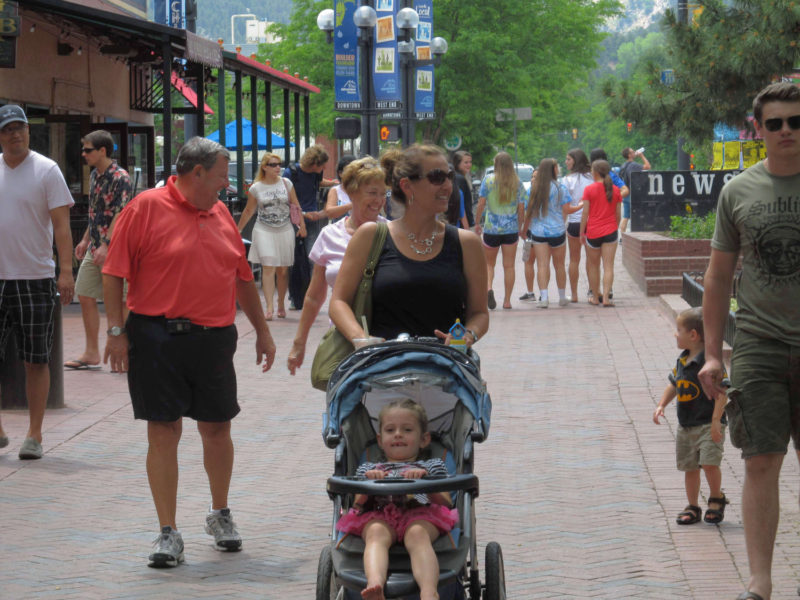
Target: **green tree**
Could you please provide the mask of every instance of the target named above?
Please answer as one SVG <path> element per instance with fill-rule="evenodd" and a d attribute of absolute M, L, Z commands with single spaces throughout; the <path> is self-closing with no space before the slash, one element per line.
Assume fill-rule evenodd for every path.
<path fill-rule="evenodd" d="M 494 114 L 498 108 L 531 106 L 534 121 L 519 123 L 518 142 L 520 152 L 532 153 L 539 136 L 571 127 L 577 114 L 585 107 L 579 93 L 594 66 L 594 56 L 604 35 L 600 29 L 606 19 L 620 9 L 617 0 L 535 0 L 524 3 L 490 0 L 478 3 L 459 0 L 437 0 L 434 4 L 434 34 L 447 39 L 449 50 L 435 70 L 436 120 L 417 123 L 417 138 L 439 143 L 445 136 L 459 134 L 479 165 L 489 160 L 498 148 L 508 148 L 513 138 L 511 124 L 496 123 Z M 260 47 L 259 58 L 271 58 L 274 66 L 303 65 L 299 70 L 322 90 L 311 99 L 311 130 L 331 136 L 333 132 L 333 119 L 342 114 L 334 112 L 332 50 L 316 26 L 316 17 L 320 10 L 333 7 L 331 0 L 296 0 L 289 25 L 274 27 L 284 40 L 280 44 Z"/>
<path fill-rule="evenodd" d="M 680 24 L 674 11 L 667 10 L 664 21 L 668 52 L 674 72 L 674 84 L 662 85 L 660 78 L 661 65 L 651 60 L 645 60 L 640 67 L 647 76 L 643 79 L 608 81 L 603 91 L 609 99 L 609 109 L 656 135 L 682 135 L 696 145 L 706 144 L 712 139 L 714 125 L 719 122 L 742 127 L 748 127 L 746 118 L 756 93 L 772 80 L 790 72 L 799 59 L 798 38 L 800 31 L 800 4 L 793 0 L 703 0 L 704 10 L 694 24 Z"/>

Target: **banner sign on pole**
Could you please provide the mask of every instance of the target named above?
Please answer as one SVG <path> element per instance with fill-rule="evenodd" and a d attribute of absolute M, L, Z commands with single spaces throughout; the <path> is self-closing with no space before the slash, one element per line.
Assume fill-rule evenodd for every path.
<path fill-rule="evenodd" d="M 414 113 L 416 119 L 435 119 L 434 104 L 434 65 L 416 68 L 414 76 L 415 87 L 414 100 Z M 416 36 L 416 60 L 428 60 L 432 58 L 430 45 L 433 38 L 433 13 L 432 0 L 414 0 L 414 8 L 419 15 L 420 21 L 417 27 Z"/>
<path fill-rule="evenodd" d="M 356 0 L 341 0 L 335 3 L 334 26 L 334 69 L 335 109 L 344 111 L 353 110 L 361 110 L 363 107 L 359 82 L 358 33 L 353 18 L 357 5 Z"/>
<path fill-rule="evenodd" d="M 185 4 L 184 0 L 154 0 L 153 5 L 154 22 L 182 29 L 185 29 Z"/>
<path fill-rule="evenodd" d="M 373 83 L 377 110 L 402 108 L 402 92 L 398 64 L 396 25 L 397 0 L 376 0 L 377 23 L 375 31 Z"/>

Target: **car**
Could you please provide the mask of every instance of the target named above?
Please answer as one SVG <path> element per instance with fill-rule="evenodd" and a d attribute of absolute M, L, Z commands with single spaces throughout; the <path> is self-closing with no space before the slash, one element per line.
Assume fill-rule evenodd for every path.
<path fill-rule="evenodd" d="M 535 168 L 532 165 L 524 163 L 516 163 L 515 168 L 517 174 L 525 189 L 526 193 L 530 194 L 531 180 Z M 494 166 L 488 166 L 484 173 L 484 177 L 494 172 Z"/>

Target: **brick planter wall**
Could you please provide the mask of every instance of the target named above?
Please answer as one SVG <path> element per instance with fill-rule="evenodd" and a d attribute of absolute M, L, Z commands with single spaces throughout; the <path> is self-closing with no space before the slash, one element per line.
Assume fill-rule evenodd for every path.
<path fill-rule="evenodd" d="M 680 294 L 682 290 L 682 273 L 686 271 L 705 271 L 710 257 L 710 240 L 684 239 L 674 239 L 654 232 L 631 232 L 623 234 L 622 253 L 623 264 L 633 279 L 648 296 L 656 296 L 662 294 Z"/>

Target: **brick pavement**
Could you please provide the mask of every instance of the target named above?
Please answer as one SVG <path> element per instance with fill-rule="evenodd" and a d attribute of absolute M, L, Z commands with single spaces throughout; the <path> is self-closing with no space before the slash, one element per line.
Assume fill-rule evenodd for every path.
<path fill-rule="evenodd" d="M 732 501 L 722 526 L 676 526 L 674 516 L 686 504 L 682 475 L 674 469 L 674 408 L 668 412 L 668 424 L 656 427 L 650 419 L 676 355 L 671 321 L 654 298 L 646 298 L 629 278 L 617 258 L 616 309 L 596 308 L 583 303 L 543 310 L 516 300 L 512 311 L 493 310 L 490 333 L 479 345 L 483 368 L 495 404 L 489 441 L 477 447 L 476 469 L 481 481 L 477 529 L 480 549 L 494 539 L 503 547 L 509 598 L 553 598 L 733 598 L 741 591 L 747 572 L 739 507 L 743 468 L 737 453 L 728 446 L 723 467 L 723 486 Z M 144 470 L 145 424 L 132 420 L 124 377 L 104 370 L 65 373 L 66 408 L 46 413 L 43 461 L 21 462 L 15 457 L 27 423 L 24 413 L 3 410 L 2 420 L 13 442 L 0 452 L 0 512 L 3 516 L 0 549 L 0 598 L 311 598 L 314 594 L 317 557 L 331 529 L 331 504 L 323 489 L 333 461 L 320 436 L 323 395 L 309 387 L 307 365 L 292 379 L 284 364 L 299 314 L 291 311 L 288 318 L 270 323 L 280 351 L 274 370 L 262 376 L 253 363 L 253 332 L 240 314 L 240 347 L 236 357 L 243 413 L 233 422 L 237 455 L 230 502 L 245 540 L 241 554 L 215 553 L 202 529 L 208 497 L 198 435 L 188 420 L 180 450 L 179 525 L 186 543 L 186 565 L 168 572 L 144 566 L 157 526 Z M 797 464 L 790 456 L 781 484 L 784 502 L 776 552 L 774 598 L 792 598 L 800 576 L 800 517 L 796 500 L 799 481 Z M 75 304 L 64 311 L 65 359 L 77 355 L 83 345 L 79 308 Z M 323 315 L 312 330 L 311 340 L 318 340 L 327 324 Z M 514 298 L 524 291 L 520 264 Z"/>

